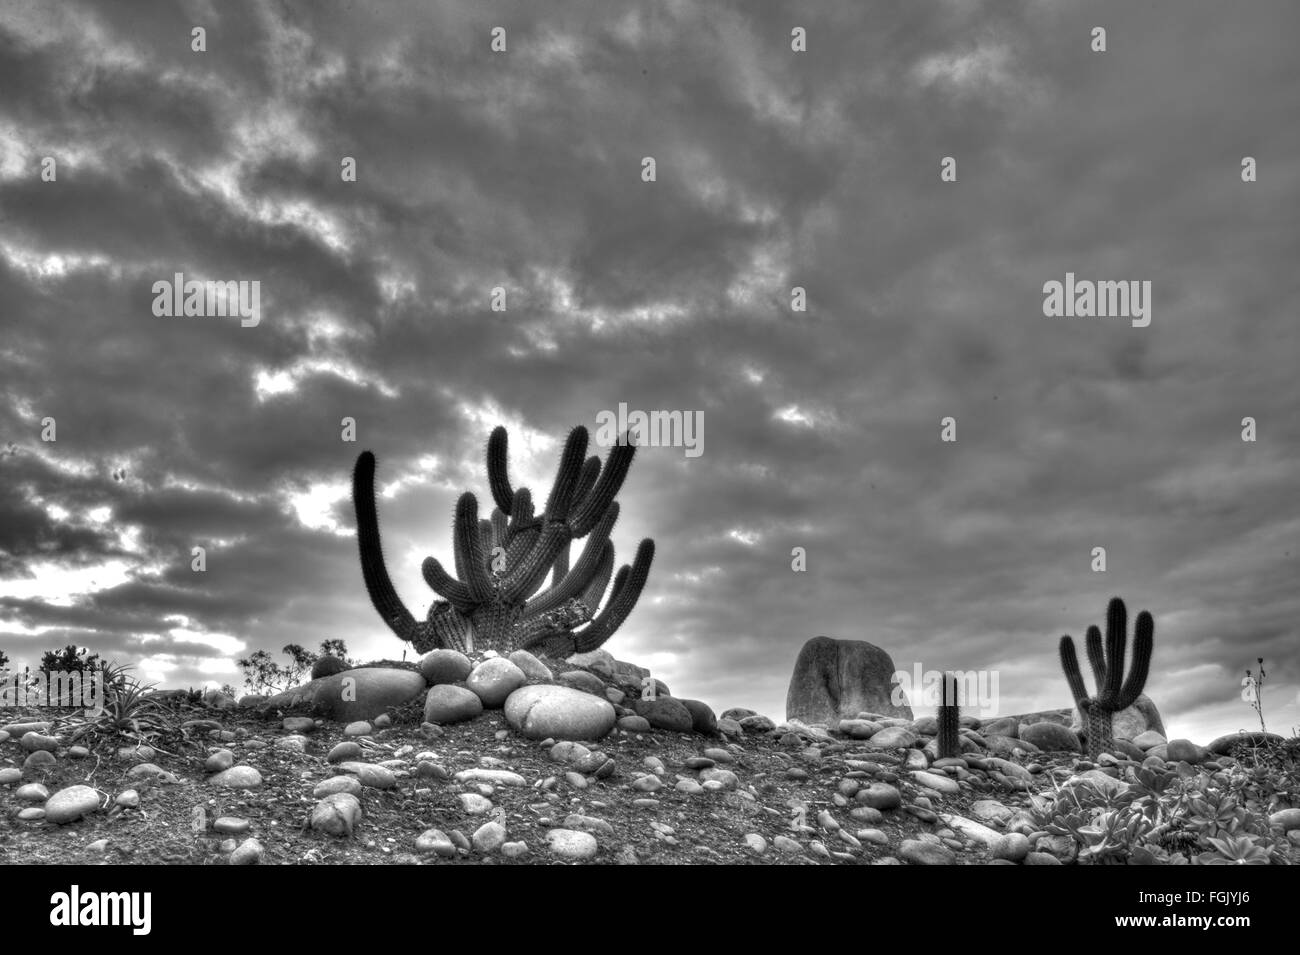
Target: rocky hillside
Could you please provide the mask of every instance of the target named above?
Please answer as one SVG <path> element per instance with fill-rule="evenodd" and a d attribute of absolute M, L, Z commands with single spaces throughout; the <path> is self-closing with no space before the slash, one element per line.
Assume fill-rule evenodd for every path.
<path fill-rule="evenodd" d="M 981 721 L 963 716 L 963 756 L 936 759 L 933 718 L 910 720 L 865 712 L 832 728 L 795 722 L 777 726 L 761 715 L 729 710 L 705 733 L 695 728 L 709 718 L 668 696 L 608 702 L 623 692 L 609 666 L 559 668 L 508 690 L 494 680 L 509 669 L 496 657 L 463 672 L 468 660 L 441 675 L 458 677 L 369 718 L 343 723 L 319 714 L 335 705 L 300 688 L 289 705 L 167 702 L 167 718 L 148 746 L 127 746 L 62 713 L 29 712 L 0 731 L 0 853 L 29 862 L 174 862 L 212 864 L 386 863 L 427 864 L 647 863 L 1058 864 L 1109 862 L 1300 862 L 1300 797 L 1296 743 L 1244 733 L 1202 747 L 1149 735 L 1091 763 L 1074 751 L 1048 752 L 1036 743 L 1004 735 L 981 736 Z M 599 740 L 530 739 L 574 714 L 590 720 L 597 701 L 611 707 L 611 718 Z M 550 706 L 561 689 L 590 698 L 577 708 Z M 1069 750 L 1068 727 L 1031 735 Z M 1195 794 L 1201 808 L 1176 812 L 1179 795 Z M 524 690 L 528 706 L 508 703 Z"/>

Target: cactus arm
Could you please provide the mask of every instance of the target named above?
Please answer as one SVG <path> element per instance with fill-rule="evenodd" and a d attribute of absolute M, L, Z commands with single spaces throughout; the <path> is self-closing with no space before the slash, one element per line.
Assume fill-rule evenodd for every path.
<path fill-rule="evenodd" d="M 615 575 L 613 584 L 608 595 L 606 605 L 611 603 L 618 598 L 620 594 L 625 587 L 632 568 L 628 565 L 623 565 Z"/>
<path fill-rule="evenodd" d="M 496 506 L 508 516 L 512 515 L 512 508 L 515 498 L 515 493 L 511 487 L 508 476 L 508 436 L 505 427 L 499 426 L 491 432 L 487 449 L 487 470 L 491 492 Z"/>
<path fill-rule="evenodd" d="M 601 460 L 598 456 L 593 455 L 586 460 L 579 478 L 573 497 L 575 505 L 585 500 L 590 494 L 597 482 L 602 470 Z M 576 538 L 586 536 L 574 534 Z"/>
<path fill-rule="evenodd" d="M 477 501 L 472 493 L 467 492 L 458 500 L 455 516 L 454 534 L 458 574 L 468 587 L 472 599 L 477 603 L 486 603 L 492 598 L 494 591 L 493 582 L 488 572 L 477 513 Z"/>
<path fill-rule="evenodd" d="M 633 609 L 647 580 L 654 553 L 654 542 L 646 538 L 639 545 L 635 559 L 622 587 L 618 587 L 617 579 L 615 590 L 600 613 L 582 631 L 574 631 L 573 635 L 577 652 L 588 652 L 599 647 L 613 635 Z M 620 577 L 627 568 L 620 569 Z"/>
<path fill-rule="evenodd" d="M 613 541 L 607 541 L 602 551 L 600 562 L 594 575 L 579 598 L 587 608 L 591 608 L 592 612 L 598 607 L 611 578 L 613 571 L 615 552 Z"/>
<path fill-rule="evenodd" d="M 1122 600 L 1117 597 L 1110 601 L 1107 612 L 1106 647 L 1106 679 L 1103 685 L 1099 685 L 1098 695 L 1107 709 L 1115 709 L 1114 703 L 1118 700 L 1124 675 L 1125 654 L 1127 637 L 1127 615 L 1126 608 Z"/>
<path fill-rule="evenodd" d="M 618 443 L 611 451 L 595 485 L 587 495 L 580 499 L 570 520 L 574 527 L 574 536 L 580 538 L 586 535 L 600 519 L 620 490 L 628 473 L 637 448 L 630 443 Z"/>
<path fill-rule="evenodd" d="M 567 543 L 558 553 L 552 565 L 552 587 L 559 586 L 569 572 L 570 567 L 569 563 L 570 559 L 570 548 Z"/>
<path fill-rule="evenodd" d="M 458 610 L 467 614 L 475 607 L 475 602 L 467 586 L 450 575 L 436 558 L 427 557 L 422 565 L 422 574 L 426 582 L 435 592 L 448 601 Z"/>
<path fill-rule="evenodd" d="M 490 558 L 493 550 L 497 547 L 505 547 L 507 542 L 509 518 L 500 508 L 494 508 L 491 517 L 491 526 L 492 526 Z"/>
<path fill-rule="evenodd" d="M 571 431 L 566 442 L 554 482 L 543 513 L 547 522 L 561 522 L 566 520 L 573 501 L 573 493 L 577 485 L 585 459 L 585 454 L 588 442 L 588 434 L 585 427 L 579 426 Z"/>
<path fill-rule="evenodd" d="M 373 605 L 383 620 L 398 637 L 409 642 L 414 642 L 421 632 L 419 624 L 400 599 L 387 572 L 383 556 L 374 494 L 375 458 L 371 452 L 365 450 L 358 458 L 354 471 L 353 498 L 357 521 L 358 543 L 364 582 Z"/>
<path fill-rule="evenodd" d="M 514 537 L 523 530 L 531 526 L 535 520 L 531 492 L 526 488 L 521 488 L 516 491 L 507 532 L 505 546 L 509 547 Z"/>
<path fill-rule="evenodd" d="M 1068 634 L 1061 637 L 1059 649 L 1061 664 L 1073 697 L 1080 710 L 1085 710 L 1087 702 L 1087 692 L 1078 661 L 1073 640 Z"/>
<path fill-rule="evenodd" d="M 530 596 L 541 586 L 560 549 L 567 545 L 570 539 L 570 532 L 567 524 L 559 522 L 548 523 L 534 546 L 519 562 L 517 566 L 511 569 L 502 584 L 502 592 L 506 600 L 512 602 L 525 599 Z"/>
<path fill-rule="evenodd" d="M 524 612 L 525 617 L 548 612 L 577 596 L 588 584 L 598 569 L 611 533 L 618 516 L 618 506 L 616 502 L 588 538 L 578 562 L 560 582 L 528 602 Z"/>
<path fill-rule="evenodd" d="M 1085 642 L 1090 665 L 1098 691 L 1105 685 L 1107 668 L 1101 632 L 1094 624 L 1087 629 Z"/>
<path fill-rule="evenodd" d="M 1116 703 L 1116 709 L 1123 709 L 1132 705 L 1143 690 L 1148 675 L 1153 646 L 1154 622 L 1148 611 L 1141 611 L 1135 622 L 1133 660 L 1129 675 Z"/>

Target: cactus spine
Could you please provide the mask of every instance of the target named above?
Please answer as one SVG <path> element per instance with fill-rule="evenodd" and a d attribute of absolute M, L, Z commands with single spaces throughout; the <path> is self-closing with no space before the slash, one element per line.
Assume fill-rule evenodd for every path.
<path fill-rule="evenodd" d="M 1139 613 L 1134 626 L 1133 659 L 1128 678 L 1123 679 L 1127 636 L 1127 612 L 1123 600 L 1114 596 L 1108 605 L 1105 643 L 1096 625 L 1087 628 L 1086 649 L 1097 685 L 1096 696 L 1088 696 L 1071 636 L 1065 634 L 1060 641 L 1060 656 L 1063 669 L 1081 716 L 1086 719 L 1089 758 L 1095 759 L 1113 747 L 1113 714 L 1133 704 L 1143 690 L 1148 673 L 1153 645 L 1154 620 L 1146 610 Z"/>
<path fill-rule="evenodd" d="M 424 621 L 416 620 L 397 595 L 384 565 L 374 498 L 375 457 L 368 450 L 359 456 L 354 474 L 353 492 L 363 577 L 373 605 L 393 631 L 421 652 L 440 647 L 508 652 L 521 648 L 559 657 L 594 650 L 608 640 L 629 615 L 647 581 L 655 542 L 643 539 L 632 564 L 613 574 L 614 550 L 610 536 L 620 511 L 615 498 L 627 475 L 636 448 L 628 442 L 615 445 L 603 466 L 598 456 L 587 458 L 588 432 L 576 427 L 565 442 L 558 472 L 542 513 L 535 515 L 530 489 L 513 488 L 509 479 L 507 432 L 500 426 L 492 432 L 486 449 L 489 487 L 496 506 L 489 519 L 480 519 L 476 496 L 466 492 L 457 502 L 453 524 L 454 577 L 433 557 L 426 558 L 421 573 L 438 596 Z M 570 563 L 570 543 L 587 538 L 576 562 Z M 602 609 L 596 612 L 612 576 L 614 582 Z"/>
<path fill-rule="evenodd" d="M 959 708 L 956 676 L 945 672 L 941 684 L 941 699 L 937 719 L 938 724 L 937 749 L 939 758 L 952 758 L 960 756 L 961 752 L 959 728 Z"/>

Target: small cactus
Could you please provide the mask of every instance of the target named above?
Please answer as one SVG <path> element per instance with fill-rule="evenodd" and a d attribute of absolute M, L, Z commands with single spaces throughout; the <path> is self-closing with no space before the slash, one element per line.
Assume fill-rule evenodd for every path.
<path fill-rule="evenodd" d="M 945 672 L 941 684 L 941 697 L 937 720 L 938 724 L 937 749 L 939 758 L 952 758 L 960 756 L 961 752 L 959 728 L 959 708 L 956 676 Z"/>
<path fill-rule="evenodd" d="M 1062 666 L 1080 714 L 1087 723 L 1088 758 L 1095 760 L 1113 747 L 1113 714 L 1133 704 L 1144 689 L 1152 654 L 1154 623 L 1148 611 L 1140 612 L 1134 626 L 1133 661 L 1128 677 L 1124 679 L 1125 652 L 1127 637 L 1127 612 L 1123 600 L 1114 596 L 1108 606 L 1105 644 L 1096 625 L 1088 627 L 1086 635 L 1086 650 L 1097 684 L 1097 695 L 1088 697 L 1072 639 L 1068 634 L 1061 638 L 1059 649 Z"/>

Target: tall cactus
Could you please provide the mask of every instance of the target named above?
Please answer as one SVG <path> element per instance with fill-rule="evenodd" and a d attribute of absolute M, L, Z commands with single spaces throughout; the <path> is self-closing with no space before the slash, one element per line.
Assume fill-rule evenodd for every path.
<path fill-rule="evenodd" d="M 425 621 L 417 621 L 398 598 L 383 561 L 374 496 L 375 458 L 368 450 L 359 456 L 354 474 L 353 492 L 363 577 L 373 605 L 393 631 L 421 652 L 440 647 L 508 652 L 522 648 L 558 657 L 594 650 L 610 638 L 631 612 L 647 580 L 655 548 L 651 539 L 641 541 L 633 562 L 613 574 L 614 548 L 610 536 L 620 510 L 615 498 L 629 470 L 636 447 L 622 442 L 612 449 L 603 467 L 598 457 L 585 458 L 589 438 L 585 427 L 574 428 L 565 443 L 556 477 L 542 514 L 535 514 L 530 489 L 512 487 L 509 479 L 507 433 L 503 427 L 495 428 L 486 447 L 489 487 L 496 506 L 489 519 L 479 520 L 477 498 L 467 491 L 457 502 L 453 526 L 454 577 L 432 556 L 421 567 L 426 582 L 442 598 L 433 603 Z M 570 566 L 570 543 L 587 538 L 577 561 Z M 613 583 L 602 610 L 596 611 L 613 575 Z M 542 590 L 549 574 L 552 586 Z"/>
<path fill-rule="evenodd" d="M 937 740 L 937 750 L 939 758 L 952 758 L 961 756 L 959 725 L 959 709 L 956 677 L 952 674 L 944 673 L 941 685 L 941 698 L 937 716 L 938 729 Z"/>
<path fill-rule="evenodd" d="M 1066 634 L 1060 641 L 1060 656 L 1063 669 L 1081 716 L 1087 719 L 1088 756 L 1094 760 L 1113 747 L 1113 714 L 1133 704 L 1143 690 L 1148 674 L 1152 651 L 1154 626 L 1152 617 L 1146 610 L 1139 613 L 1134 626 L 1133 659 L 1128 678 L 1124 679 L 1124 670 L 1127 633 L 1127 611 L 1123 601 L 1115 596 L 1108 604 L 1105 644 L 1095 624 L 1086 631 L 1087 654 L 1097 683 L 1097 694 L 1089 698 L 1081 673 L 1072 638 Z"/>

